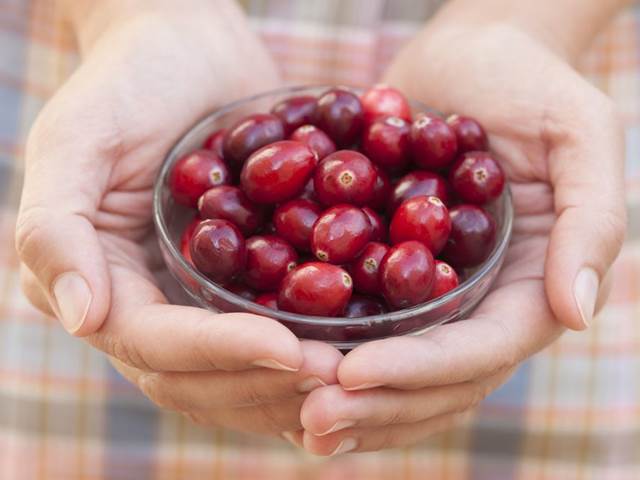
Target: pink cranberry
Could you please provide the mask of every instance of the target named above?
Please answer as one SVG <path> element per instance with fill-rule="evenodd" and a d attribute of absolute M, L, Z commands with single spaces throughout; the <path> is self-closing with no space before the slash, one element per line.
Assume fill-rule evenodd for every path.
<path fill-rule="evenodd" d="M 445 245 L 451 231 L 451 220 L 447 209 L 439 198 L 432 196 L 418 196 L 404 201 L 396 211 L 391 222 L 389 232 L 392 245 L 411 240 L 415 240 L 424 243 L 433 255 L 437 255 Z"/>
<path fill-rule="evenodd" d="M 355 258 L 363 249 L 370 240 L 372 227 L 366 214 L 359 208 L 345 204 L 332 207 L 327 210 L 318 218 L 313 227 L 311 238 L 311 249 L 313 254 L 322 261 L 337 264 L 347 263 Z"/>
<path fill-rule="evenodd" d="M 363 138 L 362 149 L 371 161 L 385 170 L 395 172 L 403 170 L 409 162 L 409 139 L 410 125 L 404 120 L 398 117 L 385 117 L 374 122 L 366 128 Z"/>
<path fill-rule="evenodd" d="M 391 193 L 391 182 L 385 172 L 378 167 L 374 166 L 377 176 L 373 191 L 373 195 L 368 205 L 372 208 L 378 210 L 383 209 L 388 203 L 389 197 Z"/>
<path fill-rule="evenodd" d="M 388 312 L 384 304 L 379 300 L 377 298 L 359 295 L 352 295 L 351 299 L 347 305 L 344 312 L 344 317 L 349 318 L 356 318 L 379 315 L 386 313 Z"/>
<path fill-rule="evenodd" d="M 386 226 L 384 221 L 381 216 L 372 209 L 368 207 L 363 207 L 362 210 L 367 216 L 370 222 L 372 227 L 370 241 L 384 241 L 386 238 Z"/>
<path fill-rule="evenodd" d="M 381 84 L 373 86 L 362 95 L 361 100 L 364 112 L 365 121 L 368 125 L 380 117 L 389 116 L 393 116 L 398 117 L 407 121 L 411 121 L 411 110 L 408 102 L 405 96 L 399 90 L 386 85 Z"/>
<path fill-rule="evenodd" d="M 322 212 L 321 206 L 309 200 L 299 198 L 287 202 L 281 205 L 276 209 L 273 217 L 273 221 L 277 234 L 299 250 L 304 251 L 310 251 L 311 234 L 313 226 L 316 221 Z"/>
<path fill-rule="evenodd" d="M 200 196 L 209 188 L 230 183 L 231 177 L 228 169 L 223 161 L 213 151 L 205 150 L 197 150 L 182 157 L 174 165 L 169 178 L 169 189 L 176 202 L 191 207 L 195 207 Z"/>
<path fill-rule="evenodd" d="M 305 315 L 326 316 L 341 316 L 351 296 L 352 290 L 352 279 L 342 268 L 334 265 L 318 262 L 311 262 L 298 266 L 285 276 L 280 289 L 278 299 L 278 307 L 282 310 Z"/>
<path fill-rule="evenodd" d="M 277 290 L 282 280 L 286 274 L 296 266 L 298 257 L 294 248 L 281 238 L 276 236 L 269 235 L 265 236 L 256 236 L 249 238 L 246 242 L 247 258 L 244 279 L 249 286 L 257 290 L 264 291 L 272 291 Z"/>
<path fill-rule="evenodd" d="M 390 249 L 383 259 L 380 268 L 380 280 L 383 295 L 389 304 L 398 309 L 411 307 L 426 301 L 430 297 L 435 275 L 435 265 L 433 257 L 430 251 L 423 243 L 416 241 L 408 241 L 396 245 Z"/>
<path fill-rule="evenodd" d="M 336 146 L 329 136 L 321 130 L 312 125 L 303 125 L 295 130 L 290 137 L 291 140 L 299 141 L 309 146 L 314 153 L 316 153 L 318 160 L 321 160 L 330 154 L 336 151 Z"/>
<path fill-rule="evenodd" d="M 486 151 L 488 148 L 488 138 L 482 126 L 475 119 L 468 117 L 456 115 L 451 115 L 446 121 L 456 134 L 459 153 L 465 153 L 471 151 Z"/>
<path fill-rule="evenodd" d="M 328 134 L 339 147 L 345 147 L 350 145 L 356 141 L 363 127 L 363 110 L 360 101 L 356 95 L 346 89 L 336 88 L 326 92 L 318 99 L 316 115 L 314 123 L 322 130 Z"/>
<path fill-rule="evenodd" d="M 212 133 L 205 141 L 202 148 L 214 151 L 220 158 L 224 158 L 223 147 L 224 137 L 226 133 L 226 129 L 219 129 Z"/>
<path fill-rule="evenodd" d="M 382 260 L 390 248 L 383 243 L 373 242 L 369 242 L 360 255 L 350 264 L 349 268 L 353 281 L 355 291 L 366 294 L 377 295 L 381 293 L 381 285 L 379 279 L 379 271 Z"/>
<path fill-rule="evenodd" d="M 193 265 L 190 249 L 190 243 L 196 228 L 201 221 L 199 218 L 194 218 L 187 226 L 183 232 L 180 242 L 180 250 L 183 256 L 187 262 Z"/>
<path fill-rule="evenodd" d="M 312 174 L 316 163 L 315 154 L 305 145 L 299 142 L 291 141 L 279 141 L 264 147 L 253 153 L 245 163 L 241 173 L 241 185 L 248 197 L 258 203 L 278 203 L 289 199 L 301 193 Z"/>
<path fill-rule="evenodd" d="M 277 305 L 278 293 L 263 293 L 257 297 L 254 301 L 258 304 L 270 309 L 274 310 L 278 310 L 278 303 Z"/>
<path fill-rule="evenodd" d="M 245 236 L 251 235 L 261 228 L 264 223 L 264 212 L 261 207 L 251 202 L 244 193 L 237 187 L 225 185 L 212 188 L 206 191 L 200 198 L 198 202 L 198 208 L 201 218 L 205 219 L 210 218 L 219 218 L 231 221 L 240 229 Z"/>
<path fill-rule="evenodd" d="M 457 274 L 451 266 L 440 260 L 435 260 L 435 273 L 433 289 L 432 288 L 430 299 L 434 299 L 443 295 L 456 288 L 459 284 L 459 279 Z"/>
<path fill-rule="evenodd" d="M 198 270 L 215 282 L 222 283 L 227 283 L 244 269 L 246 258 L 245 240 L 240 231 L 234 224 L 226 220 L 218 219 L 209 219 L 203 221 L 197 226 L 191 241 L 190 250 L 193 261 Z"/>
<path fill-rule="evenodd" d="M 348 150 L 342 150 L 329 155 L 319 163 L 314 175 L 314 186 L 316 194 L 320 202 L 328 206 L 344 203 L 349 203 L 357 205 L 366 205 L 372 198 L 377 174 L 370 160 L 359 152 Z"/>
<path fill-rule="evenodd" d="M 315 115 L 317 103 L 316 97 L 310 96 L 300 96 L 289 98 L 278 103 L 272 108 L 271 113 L 280 119 L 284 127 L 285 135 L 289 135 L 300 126 L 313 122 Z"/>
<path fill-rule="evenodd" d="M 395 186 L 391 195 L 389 206 L 390 212 L 394 212 L 399 206 L 404 201 L 417 196 L 425 195 L 438 197 L 443 203 L 448 204 L 450 200 L 449 197 L 449 189 L 446 180 L 435 173 L 417 170 L 410 173 L 401 178 Z"/>
<path fill-rule="evenodd" d="M 464 202 L 478 204 L 483 204 L 493 200 L 499 197 L 503 190 L 505 182 L 505 176 L 500 166 L 488 152 L 468 152 L 459 158 L 452 168 L 450 174 L 450 181 L 453 188 L 457 194 Z"/>
<path fill-rule="evenodd" d="M 268 114 L 254 114 L 239 120 L 228 130 L 224 138 L 223 146 L 224 156 L 225 160 L 238 169 L 240 169 L 247 158 L 254 152 L 264 146 L 283 139 L 285 135 L 282 123 L 278 117 Z"/>
<path fill-rule="evenodd" d="M 452 129 L 444 120 L 437 116 L 428 114 L 422 114 L 412 123 L 410 134 L 410 147 L 413 160 L 415 164 L 421 168 L 436 170 L 442 169 L 446 167 L 454 160 L 457 149 L 457 141 L 455 132 Z"/>
<path fill-rule="evenodd" d="M 257 296 L 256 292 L 244 283 L 239 281 L 235 281 L 231 283 L 226 285 L 225 284 L 225 289 L 249 301 L 255 301 Z"/>
<path fill-rule="evenodd" d="M 485 260 L 492 250 L 495 242 L 496 225 L 492 217 L 483 208 L 473 205 L 460 205 L 450 209 L 450 215 L 452 227 L 447 243 L 442 253 L 443 258 L 449 263 L 457 267 L 473 267 Z"/>

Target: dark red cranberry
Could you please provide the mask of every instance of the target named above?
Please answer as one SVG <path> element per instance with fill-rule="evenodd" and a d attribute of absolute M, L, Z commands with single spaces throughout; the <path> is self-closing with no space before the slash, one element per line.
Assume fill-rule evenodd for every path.
<path fill-rule="evenodd" d="M 450 182 L 457 195 L 465 202 L 477 204 L 483 204 L 493 200 L 499 197 L 503 190 L 505 182 L 505 176 L 500 166 L 488 152 L 468 152 L 459 158 L 450 171 Z"/>
<path fill-rule="evenodd" d="M 482 126 L 475 119 L 468 117 L 456 115 L 451 115 L 446 121 L 456 134 L 459 153 L 465 153 L 471 151 L 484 151 L 488 149 L 488 138 Z"/>
<path fill-rule="evenodd" d="M 439 198 L 432 196 L 418 196 L 404 201 L 396 211 L 391 221 L 389 231 L 391 243 L 396 244 L 411 240 L 415 240 L 424 243 L 433 255 L 437 255 L 445 245 L 451 231 L 451 221 L 448 210 Z"/>
<path fill-rule="evenodd" d="M 437 116 L 429 114 L 422 114 L 412 123 L 410 134 L 410 148 L 412 157 L 415 164 L 419 167 L 427 169 L 436 170 L 442 169 L 446 167 L 454 160 L 457 149 L 457 142 L 456 135 L 452 128 L 441 118 Z"/>
<path fill-rule="evenodd" d="M 386 85 L 381 84 L 373 86 L 360 97 L 364 112 L 365 122 L 368 124 L 383 116 L 395 116 L 407 121 L 411 121 L 411 110 L 408 102 L 405 96 L 399 90 Z"/>
<path fill-rule="evenodd" d="M 446 180 L 440 176 L 434 173 L 425 171 L 414 171 L 401 178 L 395 186 L 391 195 L 389 206 L 390 213 L 393 213 L 399 206 L 404 201 L 417 196 L 425 195 L 438 197 L 443 203 L 448 204 L 450 200 L 449 195 L 449 189 Z"/>
<path fill-rule="evenodd" d="M 432 288 L 430 299 L 434 299 L 443 295 L 456 288 L 459 284 L 459 278 L 453 267 L 440 260 L 435 260 L 435 275 L 433 289 Z"/>
<path fill-rule="evenodd" d="M 364 116 L 362 106 L 357 96 L 346 89 L 336 88 L 326 92 L 318 98 L 316 116 L 314 123 L 322 130 L 328 134 L 339 147 L 345 147 L 354 143 L 358 137 L 362 129 Z"/>
<path fill-rule="evenodd" d="M 298 198 L 305 199 L 316 202 L 317 198 L 315 193 L 314 182 L 313 176 L 312 176 L 305 185 L 305 186 L 302 192 L 299 196 Z"/>
<path fill-rule="evenodd" d="M 362 150 L 373 163 L 388 171 L 395 172 L 403 170 L 409 162 L 409 140 L 410 124 L 398 117 L 385 117 L 374 122 L 367 127 L 363 136 Z"/>
<path fill-rule="evenodd" d="M 246 258 L 245 240 L 240 231 L 234 224 L 226 220 L 218 219 L 209 219 L 203 221 L 197 226 L 192 239 L 190 249 L 193 261 L 198 270 L 214 281 L 220 283 L 227 283 L 244 269 Z"/>
<path fill-rule="evenodd" d="M 378 167 L 374 165 L 377 176 L 374 186 L 372 199 L 370 200 L 368 205 L 372 208 L 378 210 L 385 208 L 388 203 L 389 197 L 391 193 L 391 181 L 386 173 Z"/>
<path fill-rule="evenodd" d="M 317 103 L 316 97 L 312 96 L 299 96 L 289 98 L 278 103 L 272 108 L 271 113 L 280 119 L 285 129 L 285 135 L 289 135 L 300 126 L 314 122 Z"/>
<path fill-rule="evenodd" d="M 219 129 L 212 133 L 205 141 L 202 148 L 214 151 L 220 158 L 224 158 L 223 147 L 224 137 L 226 133 L 226 129 Z"/>
<path fill-rule="evenodd" d="M 198 199 L 209 188 L 230 183 L 231 179 L 229 171 L 224 162 L 213 151 L 205 150 L 197 150 L 182 157 L 174 165 L 169 178 L 169 189 L 176 202 L 192 207 L 196 207 Z"/>
<path fill-rule="evenodd" d="M 306 315 L 325 316 L 341 316 L 351 296 L 352 290 L 352 279 L 342 268 L 334 265 L 318 262 L 310 262 L 299 266 L 287 274 L 282 282 L 278 298 L 278 307 L 282 310 Z"/>
<path fill-rule="evenodd" d="M 348 266 L 354 283 L 354 290 L 364 294 L 379 295 L 381 292 L 381 287 L 379 275 L 380 267 L 382 260 L 390 248 L 383 243 L 373 242 L 369 242 L 360 255 Z"/>
<path fill-rule="evenodd" d="M 298 257 L 294 248 L 284 240 L 276 236 L 267 235 L 265 236 L 255 236 L 247 239 L 246 244 L 247 256 L 244 277 L 245 282 L 251 287 L 257 290 L 264 291 L 274 291 L 278 289 L 281 282 L 285 275 L 296 266 Z"/>
<path fill-rule="evenodd" d="M 225 284 L 225 289 L 249 301 L 255 301 L 257 296 L 256 292 L 243 282 L 235 281 L 231 283 L 226 285 Z"/>
<path fill-rule="evenodd" d="M 284 128 L 279 118 L 273 115 L 267 114 L 254 114 L 241 119 L 232 126 L 227 132 L 224 138 L 223 146 L 224 156 L 225 160 L 238 169 L 241 168 L 246 159 L 254 152 L 264 146 L 285 138 Z"/>
<path fill-rule="evenodd" d="M 254 302 L 272 310 L 278 310 L 278 303 L 277 305 L 278 293 L 263 293 L 257 297 Z"/>
<path fill-rule="evenodd" d="M 309 146 L 310 149 L 316 153 L 318 160 L 321 160 L 330 154 L 336 151 L 336 146 L 329 136 L 324 132 L 318 128 L 312 125 L 303 125 L 295 130 L 290 137 L 291 140 L 299 141 Z"/>
<path fill-rule="evenodd" d="M 264 223 L 264 210 L 259 206 L 251 202 L 244 193 L 237 187 L 225 185 L 207 190 L 200 198 L 198 202 L 198 208 L 201 218 L 205 219 L 212 218 L 219 218 L 231 221 L 240 229 L 245 236 L 251 235 L 261 228 Z"/>
<path fill-rule="evenodd" d="M 430 297 L 435 275 L 435 264 L 434 259 L 430 251 L 423 243 L 415 241 L 409 241 L 393 246 L 383 258 L 380 268 L 380 281 L 383 294 L 388 303 L 395 308 L 407 308 L 422 303 Z"/>
<path fill-rule="evenodd" d="M 371 238 L 372 228 L 367 215 L 359 208 L 349 205 L 338 205 L 328 209 L 318 218 L 313 227 L 311 238 L 311 249 L 313 254 L 322 261 L 337 264 L 347 263 L 355 258 L 363 249 Z"/>
<path fill-rule="evenodd" d="M 377 174 L 370 160 L 359 152 L 348 150 L 342 150 L 329 155 L 319 163 L 314 175 L 314 186 L 316 195 L 320 202 L 328 206 L 344 203 L 359 205 L 366 205 L 373 197 L 374 186 L 377 178 Z"/>
<path fill-rule="evenodd" d="M 316 162 L 315 154 L 303 143 L 292 141 L 279 141 L 264 147 L 252 154 L 246 161 L 241 173 L 241 185 L 248 197 L 258 203 L 278 203 L 294 197 L 302 192 L 307 182 L 313 173 Z"/>
<path fill-rule="evenodd" d="M 384 304 L 376 298 L 367 296 L 357 295 L 352 295 L 351 299 L 347 305 L 344 312 L 344 317 L 349 318 L 356 318 L 379 315 L 386 313 L 388 312 Z"/>
<path fill-rule="evenodd" d="M 371 235 L 370 241 L 386 241 L 386 226 L 384 221 L 381 216 L 369 207 L 363 207 L 362 210 L 367 216 L 372 226 Z"/>
<path fill-rule="evenodd" d="M 313 226 L 322 212 L 321 206 L 309 200 L 299 199 L 290 200 L 286 203 L 279 206 L 276 210 L 273 217 L 273 221 L 277 234 L 286 240 L 296 248 L 302 251 L 310 251 L 311 235 Z"/>
<path fill-rule="evenodd" d="M 183 256 L 187 261 L 188 263 L 193 264 L 191 256 L 190 247 L 190 243 L 196 228 L 199 224 L 201 220 L 198 218 L 194 218 L 186 227 L 181 237 L 180 244 L 180 250 Z"/>
<path fill-rule="evenodd" d="M 450 209 L 450 215 L 452 227 L 447 243 L 442 253 L 442 257 L 449 263 L 457 267 L 473 267 L 485 260 L 492 250 L 495 242 L 496 225 L 492 217 L 483 208 L 473 205 L 460 205 Z"/>

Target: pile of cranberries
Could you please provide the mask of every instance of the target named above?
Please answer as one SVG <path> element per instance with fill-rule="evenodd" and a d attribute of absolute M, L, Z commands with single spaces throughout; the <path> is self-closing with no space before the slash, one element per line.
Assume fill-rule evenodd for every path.
<path fill-rule="evenodd" d="M 454 115 L 444 119 L 432 113 L 412 113 L 407 99 L 396 89 L 378 84 L 360 96 L 344 88 L 333 88 L 318 96 L 298 96 L 281 101 L 268 112 L 250 115 L 223 129 L 212 133 L 201 148 L 177 160 L 168 182 L 175 202 L 197 209 L 197 217 L 182 234 L 181 252 L 202 274 L 236 294 L 267 307 L 306 315 L 360 317 L 411 307 L 443 295 L 459 285 L 459 273 L 484 261 L 495 244 L 496 222 L 482 206 L 500 197 L 505 183 L 504 172 L 488 150 L 488 139 L 482 126 L 472 118 Z"/>

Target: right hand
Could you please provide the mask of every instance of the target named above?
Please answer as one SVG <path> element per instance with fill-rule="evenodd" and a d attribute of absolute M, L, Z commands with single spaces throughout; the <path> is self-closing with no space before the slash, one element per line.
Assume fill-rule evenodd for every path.
<path fill-rule="evenodd" d="M 17 225 L 16 244 L 22 263 L 22 283 L 29 300 L 44 312 L 55 314 L 67 330 L 107 353 L 118 369 L 157 404 L 186 413 L 197 422 L 248 431 L 279 434 L 284 431 L 300 429 L 299 410 L 307 389 L 336 382 L 337 365 L 342 357 L 334 348 L 317 342 L 299 342 L 291 332 L 274 320 L 247 314 L 215 314 L 199 308 L 169 305 L 155 278 L 162 268 L 151 223 L 152 186 L 160 164 L 173 142 L 202 115 L 232 99 L 275 87 L 278 76 L 263 47 L 250 31 L 240 11 L 230 2 L 192 2 L 187 9 L 170 2 L 146 3 L 146 10 L 107 24 L 93 40 L 79 31 L 84 54 L 83 63 L 42 111 L 31 132 L 27 145 L 25 182 Z"/>

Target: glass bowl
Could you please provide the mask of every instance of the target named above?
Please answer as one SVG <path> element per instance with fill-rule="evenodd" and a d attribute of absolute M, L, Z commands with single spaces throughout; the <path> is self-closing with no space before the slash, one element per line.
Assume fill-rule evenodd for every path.
<path fill-rule="evenodd" d="M 217 312 L 246 312 L 274 318 L 286 326 L 300 338 L 313 339 L 327 342 L 341 349 L 350 349 L 363 342 L 398 335 L 417 334 L 440 324 L 461 319 L 468 315 L 486 294 L 500 269 L 507 250 L 512 230 L 513 210 L 510 192 L 507 186 L 500 198 L 487 207 L 497 222 L 496 243 L 489 257 L 478 267 L 462 272 L 463 281 L 456 289 L 432 301 L 410 308 L 380 315 L 357 318 L 336 318 L 309 316 L 272 310 L 247 300 L 214 283 L 191 266 L 180 253 L 179 244 L 182 231 L 194 216 L 194 211 L 175 203 L 169 193 L 168 178 L 174 163 L 183 155 L 201 146 L 208 135 L 217 129 L 227 127 L 241 117 L 251 113 L 266 112 L 278 101 L 296 95 L 318 95 L 331 87 L 325 86 L 309 87 L 309 86 L 285 88 L 260 94 L 231 103 L 213 112 L 190 129 L 173 147 L 162 164 L 154 189 L 153 214 L 161 251 L 169 271 L 185 292 L 187 303 Z M 426 111 L 431 109 L 417 102 L 412 102 L 413 111 Z"/>

